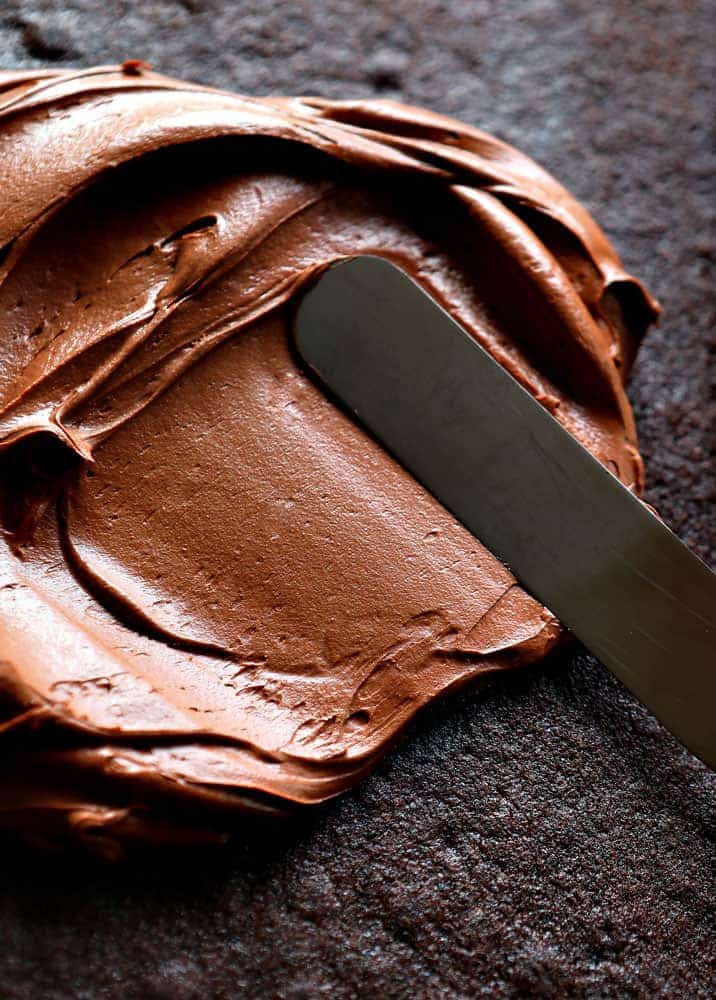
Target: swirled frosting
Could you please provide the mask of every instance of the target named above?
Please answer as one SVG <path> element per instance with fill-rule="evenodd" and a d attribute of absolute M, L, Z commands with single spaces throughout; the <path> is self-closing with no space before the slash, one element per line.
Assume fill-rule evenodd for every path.
<path fill-rule="evenodd" d="M 643 473 L 623 379 L 657 305 L 623 265 L 589 214 L 541 168 L 511 147 L 461 122 L 389 101 L 336 102 L 310 98 L 247 98 L 163 77 L 134 62 L 82 71 L 4 73 L 0 82 L 0 824 L 55 837 L 76 836 L 110 853 L 126 841 L 213 840 L 249 814 L 279 814 L 332 797 L 360 780 L 422 706 L 450 689 L 545 656 L 562 633 L 554 616 L 520 588 L 507 569 L 318 389 L 291 350 L 290 307 L 305 286 L 335 260 L 359 253 L 379 254 L 402 266 L 614 473 L 638 492 Z"/>

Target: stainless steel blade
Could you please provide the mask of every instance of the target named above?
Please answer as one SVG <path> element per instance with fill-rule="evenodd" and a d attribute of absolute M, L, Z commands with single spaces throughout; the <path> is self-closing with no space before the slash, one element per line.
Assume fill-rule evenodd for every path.
<path fill-rule="evenodd" d="M 383 259 L 359 256 L 331 267 L 304 297 L 294 320 L 297 350 L 315 374 L 409 471 L 509 568 L 526 588 L 545 605 L 693 752 L 716 769 L 716 576 L 626 488 L 548 414 L 476 341 L 402 271 Z"/>

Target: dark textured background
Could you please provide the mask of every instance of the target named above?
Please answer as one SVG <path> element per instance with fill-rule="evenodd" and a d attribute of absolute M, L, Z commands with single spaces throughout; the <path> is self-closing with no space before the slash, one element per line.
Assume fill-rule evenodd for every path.
<path fill-rule="evenodd" d="M 592 659 L 575 653 L 524 674 L 504 677 L 483 695 L 455 698 L 425 714 L 372 778 L 301 826 L 240 845 L 227 856 L 164 858 L 109 871 L 67 862 L 46 868 L 30 857 L 3 854 L 0 863 L 0 998 L 402 997 L 711 997 L 709 962 L 714 960 L 714 776 L 678 746 Z M 0 6 L 0 65 L 85 65 L 139 56 L 163 71 L 254 94 L 305 92 L 337 97 L 389 94 L 461 117 L 511 141 L 543 162 L 595 212 L 629 265 L 665 304 L 663 320 L 642 348 L 631 386 L 648 473 L 648 498 L 701 556 L 714 561 L 713 472 L 708 407 L 712 355 L 714 150 L 710 127 L 716 40 L 710 0 L 468 0 L 420 0 L 234 3 L 229 0 L 125 3 L 96 0 L 6 0 Z"/>

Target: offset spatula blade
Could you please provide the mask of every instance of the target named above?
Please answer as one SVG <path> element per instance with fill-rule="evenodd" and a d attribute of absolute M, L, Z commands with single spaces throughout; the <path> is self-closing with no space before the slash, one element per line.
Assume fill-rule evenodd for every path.
<path fill-rule="evenodd" d="M 442 504 L 511 569 L 523 586 L 543 603 L 694 753 L 716 769 L 716 577 L 684 544 L 539 405 L 461 326 L 399 269 L 378 257 L 359 257 L 331 267 L 301 301 L 295 320 L 296 348 L 314 374 Z"/>

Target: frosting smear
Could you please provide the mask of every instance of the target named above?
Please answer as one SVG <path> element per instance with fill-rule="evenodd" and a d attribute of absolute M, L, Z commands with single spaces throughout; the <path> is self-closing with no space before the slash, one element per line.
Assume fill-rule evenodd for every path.
<path fill-rule="evenodd" d="M 51 840 L 77 839 L 112 857 L 127 842 L 212 842 L 249 815 L 281 815 L 339 794 L 366 773 L 420 708 L 449 689 L 543 657 L 562 634 L 555 617 L 519 587 L 507 569 L 317 387 L 302 367 L 292 346 L 291 314 L 303 289 L 336 260 L 362 252 L 384 256 L 405 269 L 590 450 L 632 489 L 641 490 L 642 467 L 624 381 L 639 342 L 659 307 L 623 265 L 592 218 L 556 181 L 521 153 L 480 131 L 439 115 L 387 101 L 332 102 L 311 98 L 247 98 L 162 77 L 137 63 L 122 67 L 0 74 L 0 699 L 0 825 Z"/>

